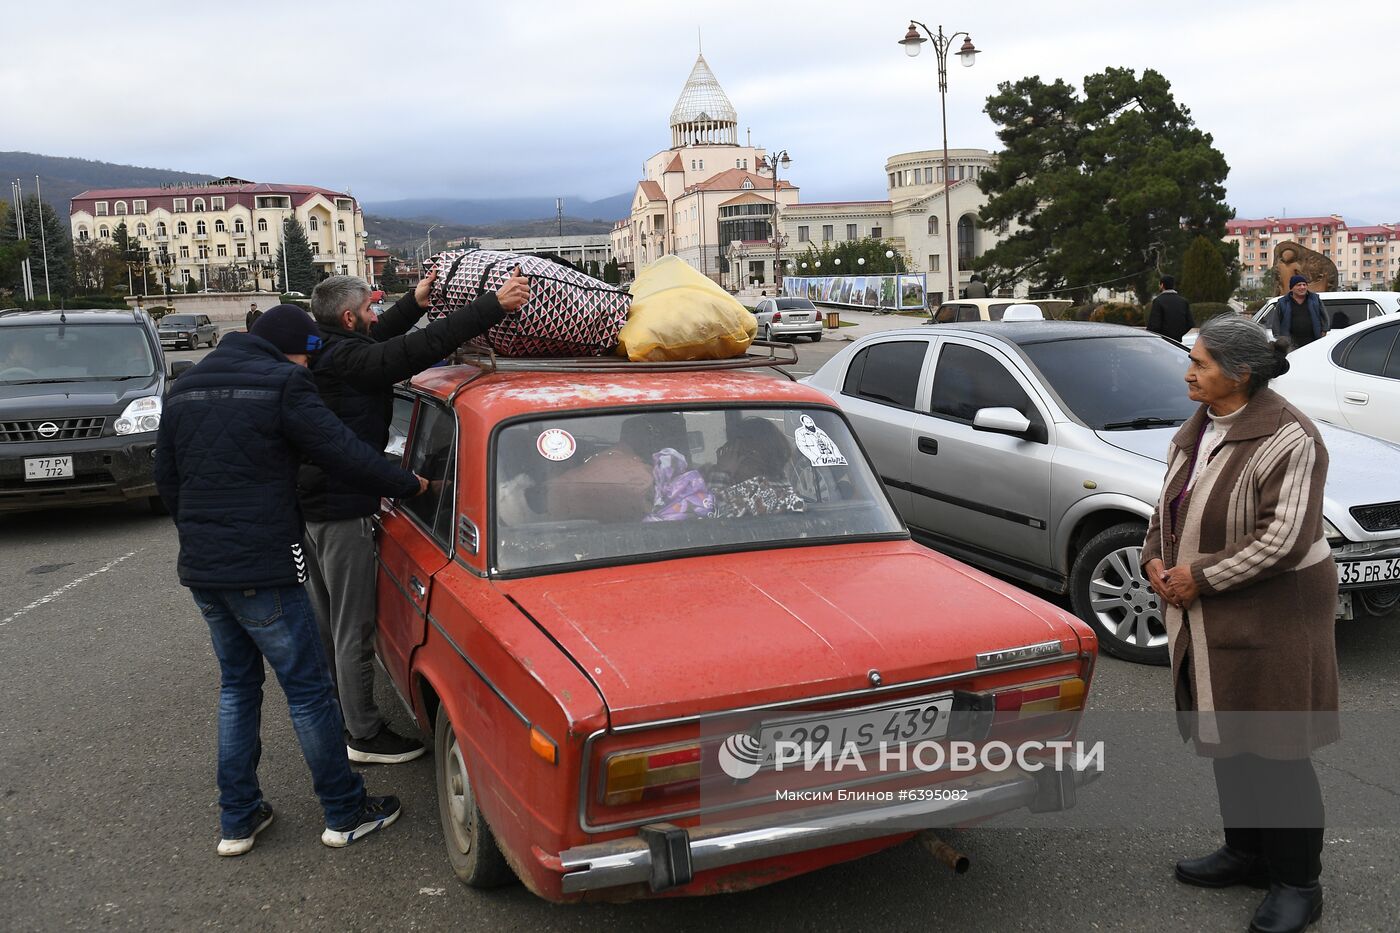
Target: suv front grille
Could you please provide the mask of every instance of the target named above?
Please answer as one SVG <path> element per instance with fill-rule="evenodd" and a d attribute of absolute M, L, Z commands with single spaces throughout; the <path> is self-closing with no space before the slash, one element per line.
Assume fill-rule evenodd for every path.
<path fill-rule="evenodd" d="M 101 437 L 107 418 L 99 416 L 95 417 L 16 421 L 0 421 L 0 443 L 34 442 L 48 440 L 68 440 Z M 57 431 L 41 433 L 40 428 L 45 425 L 52 425 Z"/>
<path fill-rule="evenodd" d="M 1400 501 L 1382 504 L 1351 507 L 1350 512 L 1361 527 L 1367 531 L 1374 532 L 1396 531 L 1400 530 Z"/>

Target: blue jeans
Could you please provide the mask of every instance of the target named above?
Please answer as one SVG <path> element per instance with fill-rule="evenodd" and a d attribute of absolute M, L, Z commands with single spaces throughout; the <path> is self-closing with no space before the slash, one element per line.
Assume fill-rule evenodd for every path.
<path fill-rule="evenodd" d="M 306 590 L 298 585 L 244 591 L 196 588 L 190 590 L 210 629 L 214 650 L 221 667 L 217 781 L 220 792 L 221 822 L 223 838 L 245 838 L 254 827 L 254 815 L 263 800 L 256 772 L 261 752 L 260 719 L 264 678 L 264 657 L 272 668 L 287 698 L 291 718 L 329 827 L 341 827 L 354 822 L 365 799 L 364 779 L 349 768 L 341 713 L 320 641 L 318 628 Z"/>

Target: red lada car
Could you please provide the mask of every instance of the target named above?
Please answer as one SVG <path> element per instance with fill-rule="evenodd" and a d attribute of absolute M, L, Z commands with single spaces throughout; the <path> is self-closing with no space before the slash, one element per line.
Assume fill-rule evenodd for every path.
<path fill-rule="evenodd" d="M 839 739 L 855 758 L 873 762 L 877 743 L 1071 736 L 1098 651 L 1090 628 L 1046 602 L 912 542 L 840 411 L 815 390 L 747 368 L 774 361 L 751 358 L 716 363 L 647 364 L 589 361 L 504 361 L 438 368 L 417 377 L 399 400 L 405 465 L 433 481 L 428 493 L 386 506 L 379 534 L 378 653 L 402 699 L 434 746 L 441 822 L 452 867 L 469 886 L 490 886 L 516 877 L 548 900 L 699 894 L 758 886 L 895 845 L 928 827 L 959 825 L 1016 810 L 1070 807 L 1085 771 L 1024 768 L 951 770 L 885 762 L 867 773 L 794 766 L 793 747 L 804 763 Z"/>

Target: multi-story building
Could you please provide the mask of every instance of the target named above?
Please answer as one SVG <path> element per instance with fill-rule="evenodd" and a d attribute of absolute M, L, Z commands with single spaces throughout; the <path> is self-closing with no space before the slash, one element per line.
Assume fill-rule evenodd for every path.
<path fill-rule="evenodd" d="M 487 238 L 474 238 L 473 242 L 481 249 L 533 254 L 549 254 L 556 255 L 582 269 L 589 263 L 595 263 L 600 269 L 614 256 L 610 233 L 605 233 Z M 448 248 L 461 248 L 467 241 L 462 238 L 446 243 Z"/>
<path fill-rule="evenodd" d="M 1333 214 L 1326 217 L 1235 219 L 1228 221 L 1225 240 L 1238 245 L 1243 285 L 1257 285 L 1273 266 L 1275 246 L 1282 241 L 1292 240 L 1331 259 L 1337 265 L 1340 288 L 1367 290 L 1388 289 L 1400 273 L 1400 222 L 1367 226 L 1349 226 L 1340 215 Z"/>
<path fill-rule="evenodd" d="M 227 177 L 201 185 L 183 184 L 149 188 L 87 190 L 71 200 L 70 221 L 73 240 L 109 239 L 122 221 L 137 244 L 148 249 L 152 266 L 167 277 L 171 288 L 179 288 L 195 278 L 205 286 L 273 288 L 283 275 L 276 265 L 285 217 L 294 217 L 306 232 L 315 265 L 322 274 L 367 275 L 363 214 L 356 200 L 348 194 L 312 186 L 263 184 Z"/>

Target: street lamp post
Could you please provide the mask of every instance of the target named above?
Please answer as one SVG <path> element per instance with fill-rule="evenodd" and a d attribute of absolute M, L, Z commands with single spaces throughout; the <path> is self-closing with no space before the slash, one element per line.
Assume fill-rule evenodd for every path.
<path fill-rule="evenodd" d="M 773 201 L 771 220 L 771 233 L 774 250 L 774 264 L 775 296 L 781 295 L 781 280 L 780 255 L 782 246 L 785 245 L 785 238 L 780 234 L 778 225 L 779 213 L 778 188 L 778 168 L 787 169 L 792 163 L 786 148 L 764 157 L 760 160 L 758 167 L 771 169 L 772 175 Z"/>
<path fill-rule="evenodd" d="M 946 111 L 947 69 L 947 55 L 953 41 L 962 36 L 964 40 L 958 51 L 959 58 L 964 67 L 972 67 L 979 52 L 966 32 L 957 32 L 945 37 L 941 23 L 935 35 L 928 26 L 920 22 L 911 20 L 907 33 L 900 42 L 908 56 L 915 57 L 920 53 L 923 42 L 931 40 L 937 58 L 943 142 L 943 173 L 945 217 L 944 234 L 946 245 L 947 271 L 947 294 L 944 301 L 956 299 L 952 245 L 953 229 L 951 225 L 949 186 L 949 168 Z M 919 29 L 923 30 L 924 35 L 919 35 Z"/>

